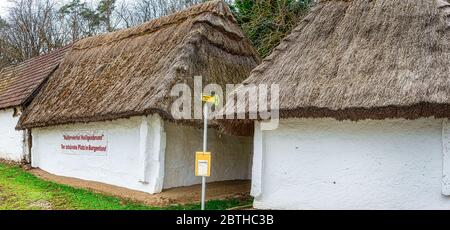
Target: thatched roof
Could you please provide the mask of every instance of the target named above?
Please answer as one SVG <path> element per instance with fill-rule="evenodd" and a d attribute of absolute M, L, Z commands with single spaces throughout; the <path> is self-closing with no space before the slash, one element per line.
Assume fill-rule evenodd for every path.
<path fill-rule="evenodd" d="M 250 84 L 280 84 L 280 117 L 333 117 L 337 119 L 372 119 L 401 118 L 414 119 L 420 117 L 450 117 L 450 4 L 445 0 L 351 0 L 345 1 L 329 0 L 318 3 L 293 31 L 260 66 L 253 70 L 252 75 L 243 83 Z"/>
<path fill-rule="evenodd" d="M 167 119 L 171 119 L 171 105 L 177 98 L 169 96 L 173 85 L 185 82 L 192 85 L 194 76 L 202 75 L 205 83 L 217 83 L 221 85 L 239 83 L 249 76 L 250 71 L 259 64 L 260 59 L 240 29 L 227 5 L 221 1 L 211 1 L 168 16 L 153 20 L 136 27 L 94 37 L 84 39 L 74 44 L 72 50 L 21 118 L 19 128 L 30 128 L 78 122 L 87 122 L 109 120 L 153 113 L 158 113 Z"/>
<path fill-rule="evenodd" d="M 32 98 L 39 89 L 39 88 L 48 78 L 51 73 L 55 70 L 62 60 L 65 53 L 71 48 L 68 46 L 54 51 L 48 54 L 42 55 L 38 57 L 32 58 L 16 65 L 7 67 L 0 71 L 0 109 L 5 109 L 13 107 L 22 106 L 32 99 Z"/>

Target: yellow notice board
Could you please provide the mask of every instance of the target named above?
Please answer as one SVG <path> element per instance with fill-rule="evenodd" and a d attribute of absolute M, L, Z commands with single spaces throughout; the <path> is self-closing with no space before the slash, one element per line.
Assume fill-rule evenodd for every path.
<path fill-rule="evenodd" d="M 198 176 L 210 177 L 211 171 L 211 153 L 209 152 L 196 152 L 195 165 L 195 175 Z"/>
<path fill-rule="evenodd" d="M 213 104 L 218 105 L 219 103 L 219 98 L 218 96 L 202 95 L 202 101 L 204 101 L 204 102 Z"/>

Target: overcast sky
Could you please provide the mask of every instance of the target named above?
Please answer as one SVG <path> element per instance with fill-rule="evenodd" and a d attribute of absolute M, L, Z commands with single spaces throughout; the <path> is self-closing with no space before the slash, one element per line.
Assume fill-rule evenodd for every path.
<path fill-rule="evenodd" d="M 6 17 L 7 11 L 8 6 L 9 6 L 12 4 L 8 1 L 10 0 L 0 0 L 0 16 L 2 17 Z M 97 0 L 85 0 L 83 1 L 90 2 L 94 2 Z M 116 2 L 127 1 L 131 1 L 129 0 L 119 0 Z M 66 1 L 68 0 L 59 0 L 62 2 Z"/>
<path fill-rule="evenodd" d="M 5 17 L 6 11 L 7 8 L 10 3 L 9 4 L 8 0 L 0 0 L 0 15 L 1 17 Z"/>

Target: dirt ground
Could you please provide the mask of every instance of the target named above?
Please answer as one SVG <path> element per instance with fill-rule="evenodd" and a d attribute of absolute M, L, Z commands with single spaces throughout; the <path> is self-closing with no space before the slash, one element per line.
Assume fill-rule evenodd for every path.
<path fill-rule="evenodd" d="M 199 202 L 201 194 L 201 185 L 196 185 L 187 187 L 173 188 L 165 190 L 161 193 L 152 195 L 147 193 L 142 192 L 97 182 L 89 181 L 73 178 L 57 176 L 44 171 L 40 169 L 30 169 L 29 172 L 36 176 L 46 180 L 56 182 L 56 183 L 68 185 L 73 187 L 86 189 L 104 194 L 110 195 L 143 203 L 147 205 L 160 207 L 175 204 L 186 204 Z M 242 180 L 238 181 L 211 182 L 207 184 L 207 200 L 216 200 L 232 198 L 244 198 L 249 196 L 250 186 L 250 181 L 246 180 Z"/>

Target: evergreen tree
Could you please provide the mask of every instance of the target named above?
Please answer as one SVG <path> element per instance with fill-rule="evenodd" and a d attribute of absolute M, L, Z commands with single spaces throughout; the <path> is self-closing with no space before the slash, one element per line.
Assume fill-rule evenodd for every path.
<path fill-rule="evenodd" d="M 61 17 L 66 19 L 70 29 L 71 33 L 71 40 L 74 41 L 87 36 L 91 36 L 97 33 L 99 26 L 100 22 L 98 14 L 93 10 L 88 7 L 85 2 L 81 2 L 80 0 L 71 0 L 70 2 L 62 6 L 59 11 L 61 15 Z"/>
<path fill-rule="evenodd" d="M 237 20 L 240 25 L 262 57 L 268 56 L 284 37 L 288 35 L 305 14 L 314 0 L 237 0 L 231 6 Z"/>
<path fill-rule="evenodd" d="M 116 0 L 101 0 L 98 5 L 97 9 L 98 17 L 99 21 L 104 24 L 105 28 L 107 32 L 111 32 L 115 30 L 112 20 L 113 20 L 112 16 L 115 9 L 115 6 Z"/>

